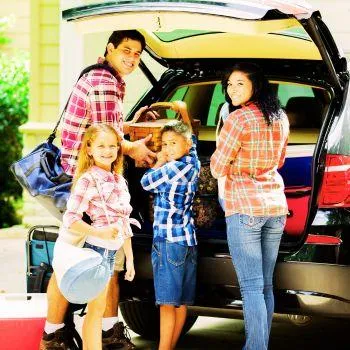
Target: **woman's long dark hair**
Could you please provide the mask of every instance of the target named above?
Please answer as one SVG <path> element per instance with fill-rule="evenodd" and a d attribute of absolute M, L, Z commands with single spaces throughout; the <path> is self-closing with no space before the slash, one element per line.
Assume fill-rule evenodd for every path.
<path fill-rule="evenodd" d="M 275 120 L 282 118 L 282 111 L 280 103 L 276 94 L 272 89 L 261 68 L 254 63 L 242 62 L 234 65 L 230 71 L 230 72 L 225 75 L 222 81 L 222 86 L 226 101 L 229 103 L 229 109 L 230 113 L 238 108 L 234 106 L 233 107 L 231 99 L 228 95 L 227 91 L 228 81 L 229 78 L 233 72 L 238 71 L 244 73 L 252 83 L 253 93 L 250 101 L 255 102 L 261 110 L 268 125 L 270 125 Z"/>

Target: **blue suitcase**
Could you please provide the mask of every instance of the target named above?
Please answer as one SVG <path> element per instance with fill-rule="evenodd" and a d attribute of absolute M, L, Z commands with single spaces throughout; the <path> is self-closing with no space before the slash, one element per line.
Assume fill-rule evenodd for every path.
<path fill-rule="evenodd" d="M 27 276 L 27 293 L 41 293 L 46 292 L 48 282 L 52 273 L 52 266 L 53 250 L 55 242 L 58 236 L 58 226 L 42 225 L 38 225 L 30 228 L 27 238 L 26 243 Z"/>

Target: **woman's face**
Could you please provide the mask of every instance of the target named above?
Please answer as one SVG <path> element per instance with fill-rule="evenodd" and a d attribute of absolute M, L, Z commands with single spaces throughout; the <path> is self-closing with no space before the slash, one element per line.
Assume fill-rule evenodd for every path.
<path fill-rule="evenodd" d="M 253 88 L 252 83 L 249 79 L 245 73 L 238 71 L 234 71 L 230 76 L 228 80 L 227 87 L 227 92 L 232 102 L 232 106 L 240 106 L 245 104 L 250 101 L 253 93 Z"/>

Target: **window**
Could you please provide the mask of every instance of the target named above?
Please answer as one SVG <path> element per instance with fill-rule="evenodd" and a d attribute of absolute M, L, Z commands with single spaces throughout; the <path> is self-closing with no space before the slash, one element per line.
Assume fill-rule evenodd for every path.
<path fill-rule="evenodd" d="M 295 84 L 281 83 L 278 86 L 277 92 L 282 106 L 284 108 L 286 108 L 288 101 L 293 97 L 315 97 L 312 87 L 308 86 L 299 85 Z"/>

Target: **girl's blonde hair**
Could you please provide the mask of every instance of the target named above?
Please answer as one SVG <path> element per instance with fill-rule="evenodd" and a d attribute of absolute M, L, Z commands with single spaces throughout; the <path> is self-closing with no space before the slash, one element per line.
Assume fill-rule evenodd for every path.
<path fill-rule="evenodd" d="M 110 133 L 116 136 L 118 143 L 119 148 L 116 160 L 111 164 L 111 171 L 118 174 L 123 174 L 123 157 L 121 145 L 122 140 L 114 128 L 106 124 L 94 124 L 87 128 L 82 140 L 82 144 L 79 152 L 75 174 L 73 180 L 73 188 L 77 181 L 82 175 L 84 173 L 94 165 L 95 165 L 93 157 L 88 153 L 88 149 L 96 139 L 101 132 Z"/>

